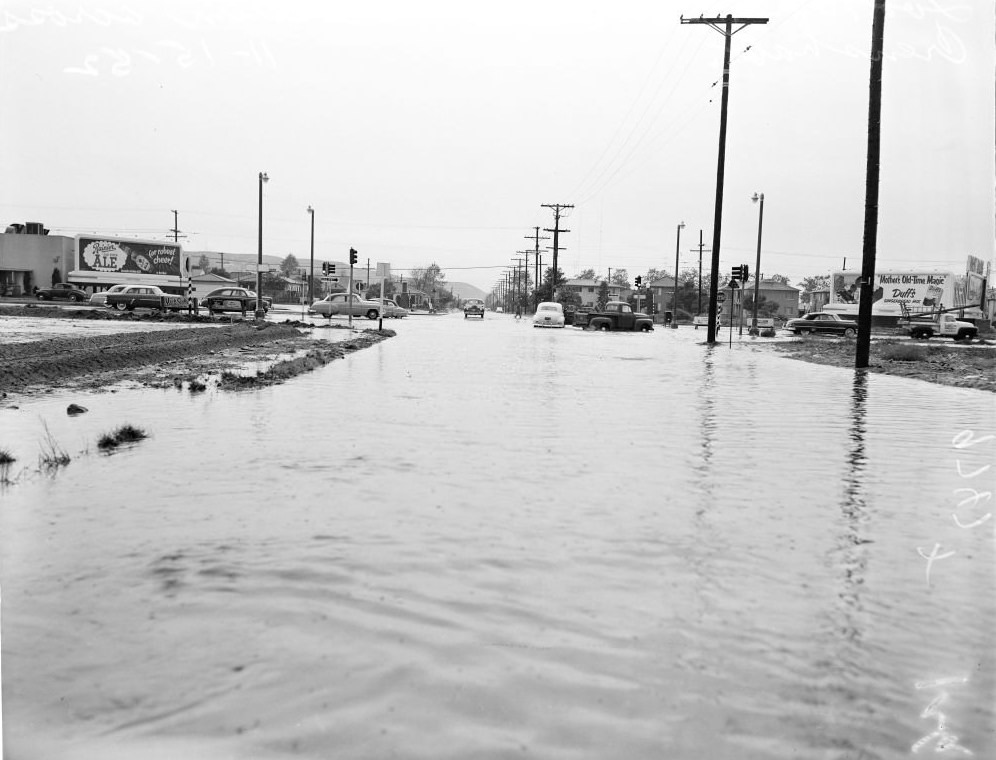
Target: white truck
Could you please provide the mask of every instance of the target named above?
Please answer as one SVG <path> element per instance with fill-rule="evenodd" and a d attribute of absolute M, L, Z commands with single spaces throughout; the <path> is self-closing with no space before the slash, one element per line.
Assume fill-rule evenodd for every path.
<path fill-rule="evenodd" d="M 912 338 L 916 339 L 925 340 L 934 336 L 949 337 L 958 342 L 965 341 L 969 342 L 978 337 L 978 328 L 970 322 L 959 320 L 954 314 L 942 312 L 934 312 L 922 314 L 912 314 L 908 316 L 909 333 Z"/>

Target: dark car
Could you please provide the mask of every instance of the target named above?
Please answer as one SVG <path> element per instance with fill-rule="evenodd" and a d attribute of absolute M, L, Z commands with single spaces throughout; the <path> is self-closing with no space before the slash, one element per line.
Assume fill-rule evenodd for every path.
<path fill-rule="evenodd" d="M 255 292 L 239 287 L 228 287 L 213 290 L 204 297 L 202 303 L 208 310 L 210 314 L 222 312 L 240 312 L 255 311 L 257 299 Z M 262 300 L 264 313 L 270 308 L 272 299 L 264 296 Z"/>
<path fill-rule="evenodd" d="M 146 308 L 164 311 L 179 311 L 186 308 L 186 299 L 182 296 L 164 293 L 158 286 L 138 285 L 129 285 L 116 292 L 108 292 L 106 299 L 106 306 L 121 310 L 126 310 L 130 311 L 136 308 Z"/>
<path fill-rule="evenodd" d="M 88 301 L 89 296 L 86 292 L 66 283 L 58 283 L 51 287 L 38 289 L 35 294 L 39 300 L 68 300 L 76 302 L 81 302 Z"/>
<path fill-rule="evenodd" d="M 856 335 L 858 326 L 856 322 L 843 318 L 838 314 L 823 312 L 813 312 L 800 318 L 789 320 L 784 327 L 798 335 L 810 333 L 824 333 L 840 335 L 850 338 Z"/>
<path fill-rule="evenodd" d="M 485 314 L 485 306 L 483 300 L 471 298 L 467 300 L 464 306 L 464 315 L 465 319 L 471 316 L 477 316 L 483 319 Z"/>

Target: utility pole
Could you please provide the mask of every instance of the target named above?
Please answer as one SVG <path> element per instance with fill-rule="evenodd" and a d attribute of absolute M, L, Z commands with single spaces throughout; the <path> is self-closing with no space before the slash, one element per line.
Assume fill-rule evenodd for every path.
<path fill-rule="evenodd" d="M 710 280 L 710 295 L 707 344 L 716 343 L 717 302 L 719 275 L 724 180 L 729 84 L 731 37 L 751 24 L 767 24 L 768 18 L 735 18 L 729 14 L 725 17 L 689 19 L 681 17 L 680 24 L 706 24 L 723 35 L 725 39 L 721 105 L 721 112 L 715 205 L 712 259 L 712 268 Z M 734 24 L 739 25 L 737 29 L 733 29 Z"/>
<path fill-rule="evenodd" d="M 527 307 L 529 302 L 528 295 L 529 267 L 529 255 L 533 251 L 525 250 L 515 252 L 525 256 L 522 277 L 523 275 L 523 287 L 522 300 L 523 308 Z"/>
<path fill-rule="evenodd" d="M 174 235 L 174 242 L 178 242 L 179 231 L 178 228 L 178 210 L 171 210 L 174 216 L 174 227 L 170 230 Z"/>
<path fill-rule="evenodd" d="M 699 259 L 698 270 L 698 303 L 697 314 L 701 316 L 702 308 L 702 260 L 704 244 L 703 241 L 703 232 L 700 228 L 700 238 L 697 248 L 688 249 L 693 252 L 698 251 Z"/>
<path fill-rule="evenodd" d="M 534 281 L 535 285 L 534 294 L 534 309 L 538 307 L 538 288 L 541 283 L 540 260 L 539 240 L 549 240 L 549 237 L 539 235 L 540 227 L 536 226 L 534 229 L 534 235 L 528 236 L 524 236 L 528 239 L 533 239 L 535 242 L 534 251 L 535 273 Z"/>
<path fill-rule="evenodd" d="M 574 208 L 573 204 L 541 204 L 542 207 L 547 207 L 554 210 L 555 224 L 554 230 L 544 228 L 544 231 L 553 232 L 553 257 L 551 287 L 551 299 L 556 301 L 556 284 L 558 267 L 559 237 L 560 232 L 571 232 L 567 229 L 561 230 L 559 226 L 562 211 L 565 209 L 570 209 Z"/>
<path fill-rule="evenodd" d="M 880 162 L 881 102 L 885 8 L 885 0 L 875 0 L 871 46 L 866 174 L 866 193 L 863 244 L 862 273 L 860 283 L 858 330 L 855 359 L 855 369 L 867 368 L 869 363 L 873 292 L 877 247 L 878 210 Z"/>

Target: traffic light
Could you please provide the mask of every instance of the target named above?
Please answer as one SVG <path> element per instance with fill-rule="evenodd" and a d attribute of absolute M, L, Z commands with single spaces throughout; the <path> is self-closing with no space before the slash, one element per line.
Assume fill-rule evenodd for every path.
<path fill-rule="evenodd" d="M 328 263 L 323 261 L 322 266 L 322 275 L 324 276 L 328 276 Z"/>
<path fill-rule="evenodd" d="M 350 264 L 355 265 L 358 259 L 356 250 L 351 248 L 349 252 L 350 254 Z"/>
<path fill-rule="evenodd" d="M 635 279 L 635 284 L 637 288 L 641 287 L 642 285 L 642 276 L 636 276 Z"/>
<path fill-rule="evenodd" d="M 334 276 L 336 273 L 336 264 L 333 262 L 328 264 L 328 274 Z"/>
<path fill-rule="evenodd" d="M 739 280 L 743 282 L 747 281 L 749 277 L 749 268 L 747 264 L 732 267 L 732 280 Z"/>

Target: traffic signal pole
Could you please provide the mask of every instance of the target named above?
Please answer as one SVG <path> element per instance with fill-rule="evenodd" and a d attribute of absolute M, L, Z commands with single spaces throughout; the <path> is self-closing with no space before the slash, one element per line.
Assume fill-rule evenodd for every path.
<path fill-rule="evenodd" d="M 721 103 L 721 111 L 713 235 L 712 267 L 710 283 L 709 316 L 707 334 L 707 344 L 716 343 L 717 311 L 717 296 L 719 288 L 719 274 L 723 195 L 725 172 L 725 160 L 730 68 L 731 39 L 733 35 L 751 24 L 767 24 L 768 18 L 735 18 L 729 14 L 725 17 L 680 19 L 681 24 L 706 24 L 725 37 Z M 733 29 L 734 24 L 740 25 L 737 29 Z"/>

